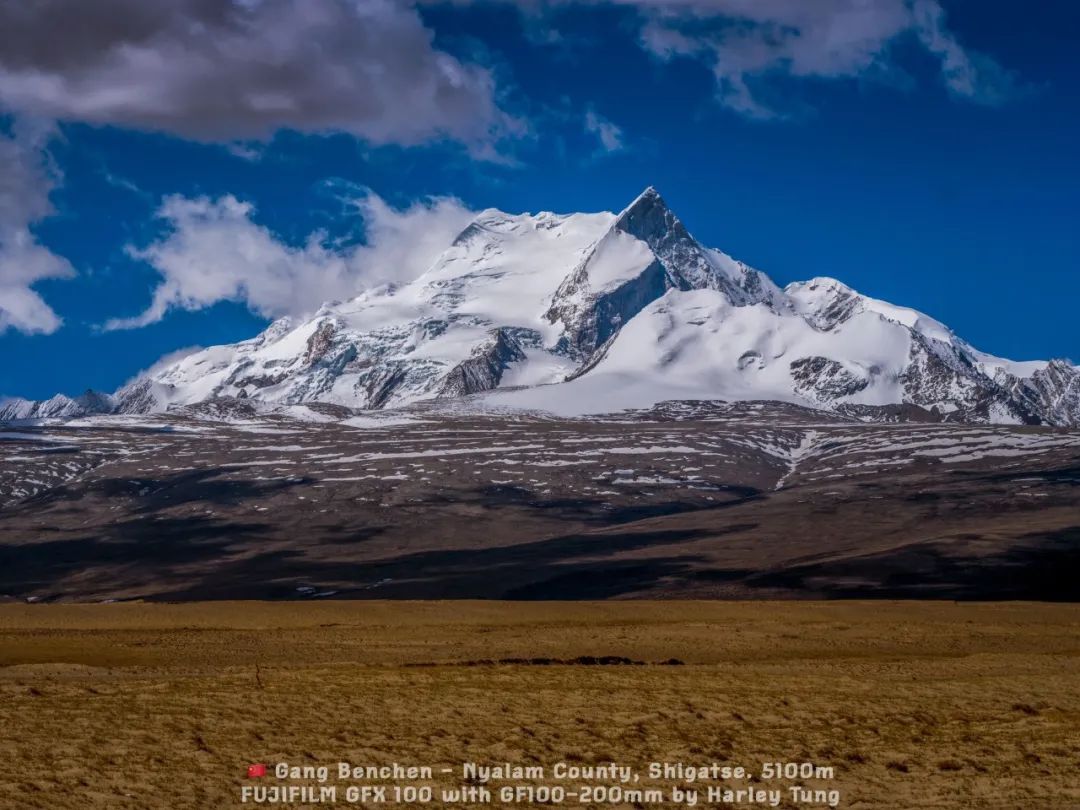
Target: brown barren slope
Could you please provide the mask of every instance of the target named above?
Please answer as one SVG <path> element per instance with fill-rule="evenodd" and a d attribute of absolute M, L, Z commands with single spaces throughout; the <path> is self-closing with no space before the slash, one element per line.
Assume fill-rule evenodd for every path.
<path fill-rule="evenodd" d="M 1080 601 L 1080 432 L 1046 428 L 948 424 L 866 424 L 779 404 L 683 404 L 683 408 L 578 420 L 423 413 L 360 428 L 350 422 L 310 423 L 283 417 L 222 423 L 175 414 L 133 421 L 119 419 L 10 431 L 0 444 L 0 601 L 335 599 L 881 598 Z"/>

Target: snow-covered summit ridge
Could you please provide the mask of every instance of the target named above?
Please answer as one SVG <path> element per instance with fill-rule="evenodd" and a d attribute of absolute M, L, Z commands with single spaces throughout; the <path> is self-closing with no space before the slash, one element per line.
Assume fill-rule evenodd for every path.
<path fill-rule="evenodd" d="M 979 352 L 940 322 L 920 312 L 864 296 L 835 279 L 817 278 L 780 289 L 765 274 L 697 241 L 651 186 L 619 213 L 509 214 L 491 208 L 478 214 L 423 274 L 408 283 L 367 290 L 348 301 L 328 303 L 306 321 L 278 320 L 251 340 L 202 350 L 151 371 L 113 394 L 0 404 L 0 419 L 70 416 L 88 412 L 150 412 L 222 398 L 250 399 L 285 406 L 316 401 L 363 409 L 393 408 L 428 399 L 462 400 L 465 406 L 537 408 L 565 414 L 607 412 L 669 400 L 778 400 L 872 418 L 880 406 L 915 405 L 946 420 L 1080 425 L 1080 369 L 1065 361 L 1016 363 Z"/>

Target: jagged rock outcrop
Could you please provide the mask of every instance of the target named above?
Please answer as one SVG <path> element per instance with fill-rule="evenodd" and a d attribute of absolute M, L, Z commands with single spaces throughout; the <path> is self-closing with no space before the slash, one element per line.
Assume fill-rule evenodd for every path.
<path fill-rule="evenodd" d="M 870 384 L 869 378 L 850 371 L 837 361 L 818 356 L 798 359 L 790 364 L 796 390 L 804 393 L 811 394 L 822 401 L 831 402 L 854 395 L 863 390 Z"/>
<path fill-rule="evenodd" d="M 475 348 L 471 357 L 455 366 L 446 376 L 439 393 L 441 397 L 459 397 L 497 388 L 507 368 L 514 363 L 525 360 L 526 356 L 519 342 L 507 329 L 501 328 L 493 330 L 490 341 Z"/>
<path fill-rule="evenodd" d="M 587 359 L 628 321 L 641 311 L 644 307 L 664 294 L 671 286 L 669 276 L 660 261 L 652 261 L 638 276 L 611 289 L 595 292 L 590 288 L 587 263 L 583 264 L 557 292 L 553 303 L 547 314 L 550 321 L 561 323 L 565 328 L 562 347 L 579 357 Z"/>
<path fill-rule="evenodd" d="M 47 400 L 35 401 L 15 398 L 0 402 L 0 422 L 54 418 L 68 418 L 96 414 L 107 414 L 115 412 L 115 402 L 111 396 L 88 389 L 84 394 L 74 398 L 59 394 Z"/>
<path fill-rule="evenodd" d="M 1077 425 L 1080 412 L 1080 369 L 1063 360 L 1057 359 L 1049 362 L 1045 367 L 1034 372 L 1030 377 L 1020 378 L 1009 374 L 1001 375 L 999 382 L 1007 394 L 1029 417 L 1027 421 L 1063 425 Z"/>

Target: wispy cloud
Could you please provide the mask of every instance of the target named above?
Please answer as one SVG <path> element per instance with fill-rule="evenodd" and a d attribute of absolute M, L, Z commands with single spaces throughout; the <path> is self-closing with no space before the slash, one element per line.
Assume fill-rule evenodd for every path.
<path fill-rule="evenodd" d="M 839 79 L 852 78 L 893 68 L 894 46 L 901 38 L 911 37 L 940 60 L 943 82 L 952 95 L 977 102 L 1005 100 L 1012 86 L 1008 73 L 988 56 L 964 48 L 946 25 L 945 13 L 937 0 L 713 0 L 707 3 L 652 0 L 633 0 L 647 18 L 642 31 L 642 44 L 661 59 L 684 56 L 700 59 L 710 67 L 717 81 L 717 96 L 722 104 L 751 118 L 783 118 L 786 110 L 763 102 L 752 89 L 752 83 L 778 74 L 798 78 Z"/>
<path fill-rule="evenodd" d="M 623 132 L 621 128 L 611 121 L 598 113 L 593 107 L 586 109 L 585 118 L 585 131 L 596 135 L 604 151 L 610 153 L 624 150 Z"/>
<path fill-rule="evenodd" d="M 768 101 L 755 89 L 774 76 L 845 80 L 893 68 L 895 43 L 907 36 L 940 61 L 943 84 L 956 97 L 981 103 L 1005 101 L 1016 90 L 1011 75 L 989 56 L 964 47 L 947 26 L 944 12 L 938 0 L 536 0 L 521 6 L 533 20 L 547 8 L 570 6 L 613 6 L 631 9 L 638 15 L 641 46 L 660 60 L 692 59 L 703 63 L 715 77 L 717 99 L 721 104 L 746 117 L 760 119 L 786 118 L 789 110 Z M 456 0 L 460 3 L 493 1 L 489 0 Z"/>
<path fill-rule="evenodd" d="M 948 90 L 955 95 L 980 103 L 999 104 L 1008 100 L 1018 92 L 1017 84 L 1013 75 L 985 54 L 963 48 L 958 41 L 947 29 L 944 11 L 935 0 L 915 0 L 912 8 L 919 38 L 928 51 L 940 59 L 943 79 Z"/>

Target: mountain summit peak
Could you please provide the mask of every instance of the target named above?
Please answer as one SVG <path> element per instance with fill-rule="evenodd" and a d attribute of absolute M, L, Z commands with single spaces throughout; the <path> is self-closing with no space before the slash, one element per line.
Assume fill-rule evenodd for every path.
<path fill-rule="evenodd" d="M 690 235 L 659 193 L 653 186 L 649 186 L 626 208 L 620 213 L 614 225 L 616 229 L 623 231 L 653 246 L 659 241 L 666 238 L 683 239 L 691 239 Z"/>
<path fill-rule="evenodd" d="M 641 192 L 623 211 L 620 215 L 620 218 L 628 213 L 637 209 L 641 209 L 655 207 L 667 208 L 666 204 L 659 192 L 654 186 L 650 185 Z"/>

